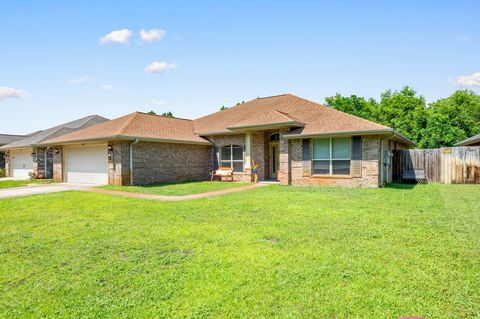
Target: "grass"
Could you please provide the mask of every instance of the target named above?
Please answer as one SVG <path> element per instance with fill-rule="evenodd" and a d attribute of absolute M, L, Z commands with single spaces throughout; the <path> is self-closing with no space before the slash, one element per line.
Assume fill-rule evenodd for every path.
<path fill-rule="evenodd" d="M 382 189 L 311 188 L 270 186 L 224 196 L 184 202 L 160 202 L 80 192 L 67 192 L 0 201 L 0 317 L 91 318 L 225 318 L 397 318 L 402 315 L 419 315 L 428 318 L 480 318 L 480 187 L 473 185 L 420 185 L 415 187 L 393 187 Z"/>
<path fill-rule="evenodd" d="M 149 194 L 160 195 L 181 196 L 208 192 L 250 185 L 249 183 L 237 182 L 221 182 L 199 181 L 190 181 L 192 182 L 168 183 L 139 186 L 114 186 L 110 185 L 100 186 L 99 188 L 110 190 L 132 192 Z"/>
<path fill-rule="evenodd" d="M 0 181 L 0 189 L 6 188 L 21 187 L 28 186 L 26 185 L 33 184 L 47 184 L 55 182 L 53 180 L 37 179 L 29 179 L 27 180 L 10 180 Z"/>

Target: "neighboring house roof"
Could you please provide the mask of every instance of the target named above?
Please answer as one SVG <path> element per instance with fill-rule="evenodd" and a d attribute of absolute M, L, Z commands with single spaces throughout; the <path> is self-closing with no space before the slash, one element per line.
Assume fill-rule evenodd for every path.
<path fill-rule="evenodd" d="M 27 136 L 25 135 L 18 135 L 4 134 L 0 134 L 0 146 L 3 145 L 11 143 L 24 138 Z"/>
<path fill-rule="evenodd" d="M 195 132 L 202 136 L 228 134 L 241 129 L 283 126 L 288 126 L 292 128 L 285 136 L 290 137 L 301 137 L 334 134 L 363 134 L 368 133 L 375 134 L 394 134 L 399 139 L 410 145 L 415 144 L 411 141 L 397 133 L 393 129 L 334 109 L 290 94 L 274 96 L 256 99 L 194 120 Z"/>
<path fill-rule="evenodd" d="M 26 137 L 16 141 L 0 147 L 0 149 L 12 149 L 19 148 L 36 146 L 41 144 L 48 139 L 54 138 L 72 132 L 101 123 L 108 121 L 109 120 L 105 118 L 97 115 L 91 115 L 86 117 L 63 124 L 44 130 L 38 131 L 30 134 Z"/>
<path fill-rule="evenodd" d="M 480 143 L 480 134 L 473 136 L 462 141 L 456 144 L 456 146 L 468 146 L 473 144 Z"/>
<path fill-rule="evenodd" d="M 100 124 L 45 141 L 44 144 L 67 144 L 85 141 L 106 140 L 118 139 L 119 140 L 134 140 L 138 139 L 144 141 L 170 142 L 200 144 L 205 144 L 210 145 L 210 142 L 200 137 L 194 133 L 193 124 L 191 120 L 152 115 L 140 112 L 136 112 L 101 124 Z"/>

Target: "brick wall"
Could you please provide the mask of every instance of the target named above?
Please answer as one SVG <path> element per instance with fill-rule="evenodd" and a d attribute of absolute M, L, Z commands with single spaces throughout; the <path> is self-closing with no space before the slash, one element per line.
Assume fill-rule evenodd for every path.
<path fill-rule="evenodd" d="M 282 185 L 287 185 L 292 183 L 291 174 L 291 164 L 290 143 L 284 136 L 285 131 L 281 129 L 280 133 L 279 150 L 279 174 L 278 179 Z M 301 160 L 301 153 L 300 158 Z"/>
<path fill-rule="evenodd" d="M 142 184 L 148 184 L 164 182 L 176 182 L 194 180 L 208 180 L 210 173 L 213 168 L 213 155 L 211 146 L 185 144 L 141 142 L 133 146 L 133 184 L 137 185 Z M 124 164 L 121 169 L 123 177 L 123 171 L 127 169 Z M 122 159 L 124 154 L 122 146 Z"/>
<path fill-rule="evenodd" d="M 60 145 L 56 147 L 51 149 L 58 149 L 59 152 L 57 152 L 53 151 L 53 179 L 56 181 L 63 181 L 63 149 Z"/>
<path fill-rule="evenodd" d="M 242 146 L 245 154 L 245 134 L 233 134 L 229 135 L 223 135 L 211 136 L 207 139 L 214 144 L 214 152 L 212 152 L 214 167 L 216 170 L 220 165 L 220 149 L 225 146 L 230 145 L 235 145 Z M 234 181 L 244 181 L 248 182 L 251 181 L 251 170 L 245 170 L 242 172 L 234 172 Z M 253 159 L 255 155 L 256 154 L 252 154 Z M 252 144 L 252 153 L 253 153 L 253 146 Z M 252 142 L 253 144 L 253 135 L 252 137 Z"/>
<path fill-rule="evenodd" d="M 107 144 L 113 147 L 108 152 L 108 181 L 110 185 L 118 185 L 118 186 L 130 184 L 130 154 L 129 156 L 130 148 L 130 142 L 120 141 L 111 141 Z"/>
<path fill-rule="evenodd" d="M 288 155 L 290 159 L 289 163 L 290 167 L 290 174 L 291 184 L 300 186 L 305 185 L 320 185 L 343 186 L 379 187 L 379 171 L 380 149 L 380 142 L 377 136 L 364 136 L 362 139 L 362 177 L 351 177 L 309 176 L 304 176 L 303 168 L 302 149 L 302 139 L 297 139 L 289 140 L 288 147 Z M 288 167 L 288 163 L 283 163 L 284 167 Z"/>
<path fill-rule="evenodd" d="M 269 135 L 273 131 L 258 131 L 256 132 L 252 132 L 252 150 L 251 159 L 255 161 L 258 165 L 258 169 L 257 172 L 259 180 L 264 180 L 269 178 Z M 215 168 L 218 168 L 218 163 L 220 159 L 220 150 L 223 146 L 232 145 L 238 145 L 243 147 L 245 153 L 245 134 L 234 134 L 230 135 L 225 135 L 211 136 L 207 138 L 215 145 Z M 243 172 L 234 172 L 234 181 L 251 181 L 251 170 L 245 168 Z"/>

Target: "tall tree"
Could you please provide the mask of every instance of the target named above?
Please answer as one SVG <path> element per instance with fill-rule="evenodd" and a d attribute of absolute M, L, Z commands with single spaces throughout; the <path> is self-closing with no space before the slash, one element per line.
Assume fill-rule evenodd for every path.
<path fill-rule="evenodd" d="M 351 114 L 365 119 L 372 120 L 376 120 L 374 117 L 374 111 L 377 106 L 377 102 L 372 98 L 368 100 L 362 97 L 359 97 L 355 95 L 351 95 L 350 97 L 344 97 L 338 93 L 334 96 L 325 98 L 326 103 L 333 108 L 343 112 Z"/>
<path fill-rule="evenodd" d="M 416 91 L 406 85 L 399 91 L 395 91 L 387 90 L 381 94 L 381 99 L 375 111 L 373 118 L 379 122 L 392 128 L 416 142 L 419 142 L 422 138 L 422 134 L 426 126 L 427 120 L 427 112 L 426 103 L 424 97 L 417 95 Z"/>
<path fill-rule="evenodd" d="M 419 144 L 419 147 L 426 148 L 435 148 L 445 146 L 451 146 L 466 138 L 480 133 L 480 96 L 472 91 L 468 90 L 458 90 L 448 97 L 443 99 L 440 99 L 430 104 L 428 111 L 428 118 L 426 127 L 423 134 L 423 137 Z"/>

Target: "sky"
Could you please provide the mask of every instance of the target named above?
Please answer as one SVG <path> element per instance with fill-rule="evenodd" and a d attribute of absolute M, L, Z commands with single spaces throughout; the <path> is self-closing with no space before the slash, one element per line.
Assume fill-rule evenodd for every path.
<path fill-rule="evenodd" d="M 469 88 L 480 94 L 480 1 L 352 1 L 83 1 L 20 1 L 0 0 L 0 133 L 25 134 L 93 114 L 98 114 L 111 119 L 136 111 L 172 112 L 175 116 L 192 119 L 215 112 L 223 105 L 228 106 L 259 97 L 289 93 L 322 103 L 324 98 L 337 93 L 377 98 L 386 89 L 400 90 L 405 84 L 411 86 L 429 101 L 448 96 L 458 89 Z"/>

